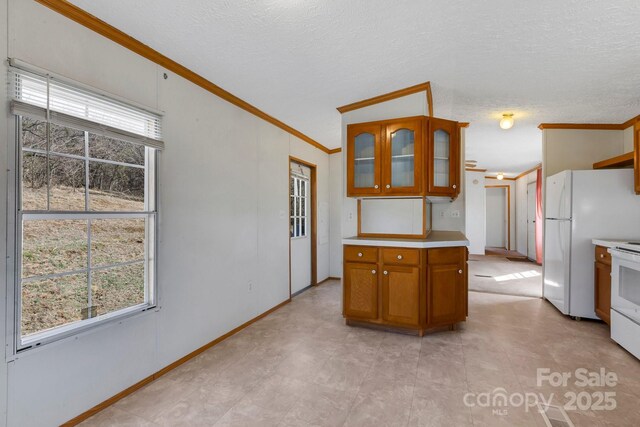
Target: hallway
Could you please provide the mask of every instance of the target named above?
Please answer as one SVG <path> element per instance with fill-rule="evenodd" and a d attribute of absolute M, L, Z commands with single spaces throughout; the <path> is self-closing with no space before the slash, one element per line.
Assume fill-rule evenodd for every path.
<path fill-rule="evenodd" d="M 576 322 L 563 317 L 548 302 L 538 299 L 470 292 L 470 318 L 455 331 L 431 334 L 421 338 L 345 326 L 340 312 L 341 286 L 339 281 L 330 281 L 300 295 L 287 305 L 86 421 L 83 426 L 433 426 L 545 426 L 542 417 L 534 410 L 526 411 L 522 408 L 509 408 L 506 415 L 493 415 L 492 408 L 468 407 L 463 403 L 464 394 L 488 392 L 502 386 L 509 394 L 531 392 L 555 395 L 554 403 L 563 402 L 566 391 L 616 391 L 616 411 L 570 411 L 569 415 L 576 426 L 637 426 L 638 415 L 637 402 L 640 397 L 640 363 L 608 338 L 608 327 L 598 322 Z M 595 387 L 536 387 L 536 370 L 540 367 L 566 373 L 582 366 L 592 371 L 603 367 L 618 374 L 618 386 L 606 389 Z"/>
<path fill-rule="evenodd" d="M 542 298 L 542 266 L 519 257 L 493 255 L 469 255 L 469 290 L 481 292 Z"/>

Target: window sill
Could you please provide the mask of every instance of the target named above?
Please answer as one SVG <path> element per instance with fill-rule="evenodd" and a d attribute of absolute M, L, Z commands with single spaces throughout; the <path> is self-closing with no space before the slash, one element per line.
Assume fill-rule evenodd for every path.
<path fill-rule="evenodd" d="M 9 357 L 8 360 L 18 359 L 21 356 L 37 352 L 38 349 L 48 348 L 51 345 L 64 342 L 97 332 L 107 327 L 113 326 L 117 323 L 140 316 L 146 313 L 159 311 L 161 307 L 154 305 L 141 304 L 136 306 L 131 307 L 83 322 L 78 322 L 28 336 L 24 340 L 17 349 L 16 353 Z"/>

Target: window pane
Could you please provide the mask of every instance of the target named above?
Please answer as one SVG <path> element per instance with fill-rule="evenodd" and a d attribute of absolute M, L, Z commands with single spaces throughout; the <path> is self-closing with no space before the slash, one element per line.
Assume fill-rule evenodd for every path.
<path fill-rule="evenodd" d="M 306 236 L 306 220 L 307 219 L 303 218 L 301 220 L 301 236 Z"/>
<path fill-rule="evenodd" d="M 142 263 L 126 266 L 100 270 L 92 272 L 92 304 L 97 307 L 97 314 L 102 315 L 138 304 L 144 303 L 145 299 L 144 284 L 144 265 Z"/>
<path fill-rule="evenodd" d="M 145 161 L 145 146 L 114 139 L 99 135 L 89 134 L 89 156 L 93 158 L 102 159 L 139 165 L 144 165 Z"/>
<path fill-rule="evenodd" d="M 295 237 L 294 234 L 294 228 L 295 220 L 294 218 L 290 218 L 290 237 Z"/>
<path fill-rule="evenodd" d="M 86 274 L 72 275 L 28 282 L 22 284 L 22 300 L 21 335 L 25 335 L 78 321 L 83 319 L 83 309 L 86 309 L 88 302 L 88 287 Z"/>
<path fill-rule="evenodd" d="M 67 272 L 87 268 L 87 220 L 29 220 L 23 222 L 22 269 L 22 277 L 40 276 L 50 274 Z"/>
<path fill-rule="evenodd" d="M 37 149 L 46 151 L 46 146 L 47 142 L 46 135 L 46 122 L 36 120 L 26 117 L 21 117 L 21 124 L 22 138 L 21 140 L 23 148 Z"/>
<path fill-rule="evenodd" d="M 54 155 L 50 155 L 49 161 L 50 179 L 50 210 L 64 210 L 85 211 L 85 162 L 81 160 L 63 157 Z"/>
<path fill-rule="evenodd" d="M 145 184 L 144 169 L 96 162 L 90 162 L 90 176 L 89 180 L 90 202 L 90 210 L 95 211 L 144 211 L 144 206 Z"/>
<path fill-rule="evenodd" d="M 22 152 L 22 210 L 47 210 L 47 163 L 45 155 L 38 155 L 26 152 Z"/>
<path fill-rule="evenodd" d="M 145 259 L 145 247 L 144 243 L 145 233 L 145 218 L 138 218 L 136 219 L 101 219 L 91 220 L 91 258 L 92 266 L 97 266 Z"/>
<path fill-rule="evenodd" d="M 301 201 L 301 216 L 306 216 L 306 198 L 302 198 Z"/>
<path fill-rule="evenodd" d="M 50 151 L 53 152 L 84 156 L 85 152 L 85 132 L 57 125 L 52 123 L 50 126 Z"/>

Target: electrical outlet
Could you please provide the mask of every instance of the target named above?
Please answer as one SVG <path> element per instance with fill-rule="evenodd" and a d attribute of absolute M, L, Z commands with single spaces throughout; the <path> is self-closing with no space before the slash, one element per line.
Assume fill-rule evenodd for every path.
<path fill-rule="evenodd" d="M 440 217 L 443 218 L 445 217 L 445 212 L 443 211 L 440 212 Z"/>
<path fill-rule="evenodd" d="M 454 218 L 459 218 L 460 216 L 460 212 L 459 210 L 455 210 L 451 212 L 451 217 Z"/>
<path fill-rule="evenodd" d="M 349 212 L 348 215 L 348 219 L 349 221 L 353 220 L 353 212 Z"/>

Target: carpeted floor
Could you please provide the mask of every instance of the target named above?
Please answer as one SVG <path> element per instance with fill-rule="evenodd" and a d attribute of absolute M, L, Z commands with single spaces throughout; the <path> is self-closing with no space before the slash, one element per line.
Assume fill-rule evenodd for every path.
<path fill-rule="evenodd" d="M 506 256 L 492 255 L 470 255 L 469 260 L 469 289 L 475 291 L 514 295 L 536 297 L 542 297 L 542 267 L 530 261 L 520 259 L 510 260 Z"/>

